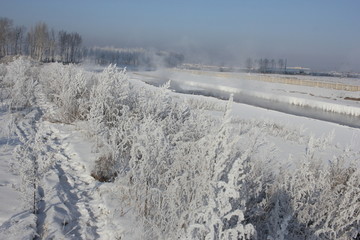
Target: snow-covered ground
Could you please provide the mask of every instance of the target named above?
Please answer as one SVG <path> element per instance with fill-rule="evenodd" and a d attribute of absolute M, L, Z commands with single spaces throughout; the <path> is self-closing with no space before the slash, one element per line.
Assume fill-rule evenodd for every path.
<path fill-rule="evenodd" d="M 100 73 L 90 73 L 71 66 L 53 65 L 37 66 L 22 70 L 29 63 L 19 60 L 0 77 L 2 89 L 2 105 L 0 113 L 0 239 L 114 239 L 136 239 L 173 238 L 188 239 L 215 234 L 249 236 L 258 230 L 258 236 L 266 236 L 270 239 L 285 239 L 292 230 L 288 226 L 308 231 L 309 236 L 325 236 L 335 240 L 337 235 L 359 237 L 360 215 L 355 208 L 360 204 L 357 178 L 359 170 L 360 129 L 328 121 L 290 114 L 286 106 L 298 105 L 306 111 L 312 109 L 330 112 L 360 121 L 360 102 L 345 98 L 360 99 L 360 93 L 347 91 L 249 80 L 238 76 L 220 76 L 213 72 L 193 73 L 175 70 L 165 70 L 154 72 L 130 72 L 127 76 L 111 67 Z M 8 79 L 12 70 L 20 75 L 36 72 L 36 85 L 32 84 L 31 107 L 9 111 Z M 94 174 L 101 171 L 104 164 L 119 168 L 112 182 L 99 182 Z M 270 105 L 283 104 L 279 112 L 256 105 L 259 100 L 268 101 Z M 121 156 L 117 162 L 99 163 L 99 158 L 112 155 Z M 346 189 L 347 198 L 332 194 L 331 189 Z M 74 104 L 87 115 L 72 116 Z M 334 216 L 343 212 L 341 226 L 333 222 Z M 319 221 L 314 226 L 311 211 L 318 211 Z M 99 79 L 92 92 L 82 91 Z M 332 179 L 326 169 L 329 164 L 332 175 L 341 177 Z M 325 214 L 334 204 L 341 207 Z M 232 93 L 234 102 L 213 97 L 228 99 Z M 349 176 L 343 186 L 341 176 Z M 163 86 L 159 89 L 142 82 Z M 325 169 L 316 172 L 317 163 Z M 251 184 L 245 188 L 242 184 L 247 181 Z M 36 206 L 35 215 L 32 209 L 34 202 Z M 285 203 L 290 204 L 283 209 L 271 209 L 284 207 Z M 33 200 L 34 187 L 37 196 Z M 270 231 L 261 230 L 270 226 Z"/>
<path fill-rule="evenodd" d="M 10 117 L 3 108 L 0 114 L 0 123 L 1 121 L 0 130 L 1 135 L 0 146 L 0 184 L 0 189 L 1 193 L 0 198 L 0 218 L 1 224 L 17 213 L 19 213 L 21 203 L 20 198 L 20 194 L 15 190 L 14 185 L 18 184 L 19 180 L 18 177 L 11 173 L 10 168 L 9 170 L 12 157 L 12 153 L 14 149 L 15 142 L 13 142 L 11 138 L 9 139 L 9 132 L 7 128 L 10 120 Z"/>
<path fill-rule="evenodd" d="M 15 139 L 8 138 L 7 122 L 12 115 L 7 112 L 1 112 L 1 123 L 0 187 L 1 191 L 0 202 L 0 239 L 32 239 L 35 235 L 39 239 L 113 239 L 121 237 L 128 239 L 141 239 L 141 233 L 139 224 L 126 206 L 111 203 L 117 194 L 114 190 L 114 186 L 96 181 L 90 174 L 94 166 L 96 155 L 92 149 L 94 144 L 85 133 L 81 122 L 70 125 L 58 123 L 53 123 L 43 119 L 34 121 L 32 114 L 25 115 L 23 121 L 16 123 L 16 128 L 27 127 L 22 130 L 25 135 L 27 131 L 33 133 L 30 128 L 37 128 L 40 133 L 40 137 L 45 140 L 42 147 L 46 149 L 47 158 L 53 162 L 53 167 L 44 174 L 36 218 L 28 213 L 26 206 L 29 199 L 25 199 L 21 192 L 16 190 L 21 184 L 21 180 L 11 167 L 11 162 L 16 160 L 13 155 L 15 144 L 22 144 Z M 120 212 L 121 218 L 116 217 Z"/>

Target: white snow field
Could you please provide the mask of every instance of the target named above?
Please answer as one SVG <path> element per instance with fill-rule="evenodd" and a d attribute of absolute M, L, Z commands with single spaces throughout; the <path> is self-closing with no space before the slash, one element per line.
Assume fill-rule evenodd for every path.
<path fill-rule="evenodd" d="M 358 239 L 360 235 L 360 129 L 352 126 L 353 121 L 359 120 L 359 92 L 266 82 L 243 78 L 248 75 L 233 74 L 225 75 L 212 72 L 192 72 L 171 69 L 154 72 L 124 72 L 111 65 L 100 72 L 92 72 L 78 66 L 55 63 L 42 64 L 22 58 L 0 66 L 1 111 L 0 145 L 0 239 Z M 310 109 L 334 113 L 350 120 L 347 125 L 336 120 L 324 121 L 305 116 Z M 255 103 L 267 101 L 272 105 L 281 104 L 281 109 L 269 110 Z M 304 114 L 289 114 L 292 105 L 302 106 Z M 344 84 L 358 84 L 345 80 Z"/>

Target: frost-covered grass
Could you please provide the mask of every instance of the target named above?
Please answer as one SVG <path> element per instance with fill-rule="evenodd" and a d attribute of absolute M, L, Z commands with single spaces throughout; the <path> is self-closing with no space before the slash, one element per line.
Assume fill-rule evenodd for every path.
<path fill-rule="evenodd" d="M 169 83 L 157 88 L 129 78 L 126 71 L 120 71 L 114 66 L 110 66 L 99 73 L 90 73 L 71 65 L 49 64 L 38 66 L 21 59 L 0 68 L 2 87 L 14 93 L 18 90 L 13 86 L 19 86 L 27 90 L 28 98 L 13 93 L 8 101 L 12 111 L 27 111 L 25 115 L 32 119 L 33 123 L 28 126 L 21 124 L 21 117 L 14 123 L 16 135 L 20 140 L 16 159 L 18 175 L 33 170 L 30 174 L 25 174 L 25 180 L 20 187 L 32 186 L 35 190 L 44 183 L 46 173 L 62 172 L 66 169 L 73 174 L 80 174 L 65 161 L 68 156 L 63 151 L 55 165 L 45 157 L 53 150 L 45 151 L 43 147 L 57 145 L 56 139 L 49 145 L 49 136 L 35 124 L 40 118 L 51 122 L 74 123 L 80 120 L 94 143 L 95 160 L 90 175 L 106 183 L 98 183 L 102 192 L 104 209 L 111 209 L 103 212 L 102 221 L 119 223 L 127 211 L 134 213 L 141 226 L 141 237 L 150 239 L 354 239 L 359 236 L 360 212 L 360 190 L 359 154 L 356 150 L 332 146 L 332 133 L 317 138 L 304 134 L 302 128 L 285 126 L 275 122 L 241 118 L 231 96 L 228 102 L 210 102 L 203 99 L 177 95 L 168 89 Z M 96 226 L 90 230 L 81 225 L 81 220 L 64 224 L 65 233 L 73 229 L 75 236 L 102 237 L 100 222 L 88 221 Z M 40 201 L 36 191 L 33 199 L 22 189 L 23 196 L 35 207 L 30 208 L 35 214 Z M 30 117 L 31 109 L 36 110 L 41 101 L 46 107 L 40 115 Z M 80 184 L 81 180 L 74 175 L 67 174 L 64 183 L 71 185 L 69 178 Z M 85 199 L 92 192 L 81 184 Z M 57 193 L 71 197 L 73 193 L 66 190 Z M 0 233 L 5 234 L 9 226 L 2 225 Z M 83 217 L 83 211 L 77 211 L 73 217 Z M 35 230 L 44 232 L 38 221 Z M 90 200 L 82 210 L 90 209 Z M 117 230 L 113 223 L 108 229 Z M 74 204 L 78 206 L 77 199 L 73 197 Z"/>

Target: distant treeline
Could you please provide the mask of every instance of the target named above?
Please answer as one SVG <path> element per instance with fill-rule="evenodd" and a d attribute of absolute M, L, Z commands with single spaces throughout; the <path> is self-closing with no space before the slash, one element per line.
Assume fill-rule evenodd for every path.
<path fill-rule="evenodd" d="M 86 58 L 91 60 L 98 64 L 103 65 L 116 64 L 119 66 L 129 66 L 137 68 L 154 69 L 160 66 L 167 67 L 175 67 L 183 63 L 184 59 L 184 55 L 178 53 L 161 51 L 151 51 L 141 48 L 126 49 L 112 48 L 103 48 L 95 47 L 93 48 L 89 48 L 86 53 Z"/>
<path fill-rule="evenodd" d="M 49 29 L 46 23 L 41 22 L 32 27 L 28 30 L 23 26 L 14 26 L 12 20 L 7 18 L 0 18 L 0 57 L 16 55 L 26 55 L 31 57 L 36 60 L 44 62 L 49 62 L 60 61 L 66 63 L 76 63 L 80 61 L 82 57 L 82 51 L 81 47 L 82 41 L 82 37 L 77 32 L 70 33 L 63 31 L 56 32 L 54 29 Z"/>
<path fill-rule="evenodd" d="M 45 23 L 41 22 L 27 30 L 24 26 L 15 26 L 12 19 L 5 18 L 0 18 L 0 58 L 7 56 L 24 55 L 29 56 L 37 61 L 48 62 L 79 63 L 85 59 L 89 59 L 100 65 L 116 64 L 121 66 L 142 67 L 153 69 L 159 66 L 174 67 L 183 63 L 185 57 L 181 54 L 161 51 L 154 52 L 143 49 L 127 49 L 105 48 L 88 48 L 82 46 L 83 40 L 81 35 L 76 32 L 69 33 L 63 30 L 58 32 L 51 28 Z"/>
<path fill-rule="evenodd" d="M 279 60 L 264 58 L 252 60 L 254 59 L 248 57 L 245 63 L 245 66 L 247 70 L 252 72 L 269 73 L 283 73 L 287 71 L 287 60 L 285 59 L 277 59 Z"/>
<path fill-rule="evenodd" d="M 247 58 L 245 62 L 245 70 L 248 72 L 265 73 L 287 74 L 292 75 L 296 74 L 305 75 L 319 76 L 334 77 L 360 78 L 360 76 L 358 73 L 342 72 L 330 71 L 332 72 L 326 72 L 314 71 L 309 68 L 299 67 L 287 67 L 287 59 L 277 59 L 279 60 L 265 58 L 257 59 Z"/>

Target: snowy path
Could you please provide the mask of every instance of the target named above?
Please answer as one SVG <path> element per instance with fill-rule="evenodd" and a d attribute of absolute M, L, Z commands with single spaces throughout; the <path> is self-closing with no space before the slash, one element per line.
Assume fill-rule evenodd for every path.
<path fill-rule="evenodd" d="M 44 221 L 40 224 L 43 226 L 41 231 L 44 236 L 69 239 L 141 239 L 136 237 L 137 225 L 136 220 L 132 213 L 125 211 L 126 207 L 119 205 L 118 195 L 120 194 L 112 183 L 100 183 L 90 176 L 96 155 L 92 150 L 92 144 L 81 130 L 77 127 L 73 125 L 57 124 L 44 122 L 44 127 L 51 130 L 52 145 L 56 147 L 56 162 L 46 178 L 44 190 L 45 194 L 44 202 L 48 207 L 44 207 Z"/>
<path fill-rule="evenodd" d="M 141 239 L 137 220 L 131 210 L 119 201 L 121 194 L 113 183 L 100 183 L 91 176 L 91 171 L 97 155 L 92 151 L 93 144 L 79 123 L 72 125 L 49 122 L 54 107 L 47 103 L 40 87 L 37 85 L 36 98 L 36 106 L 28 110 L 13 114 L 15 118 L 13 126 L 17 137 L 10 146 L 7 145 L 6 124 L 0 129 L 2 154 L 0 155 L 1 163 L 1 174 L 0 185 L 2 194 L 8 194 L 1 202 L 10 205 L 9 209 L 5 206 L 0 209 L 2 213 L 0 227 L 0 239 L 121 239 Z M 35 159 L 35 165 L 38 169 L 38 183 L 36 187 L 37 197 L 36 204 L 37 210 L 36 215 L 32 213 L 33 184 L 25 185 L 31 197 L 15 190 L 15 185 L 21 186 L 21 177 L 10 172 L 9 161 L 19 161 L 12 156 L 12 152 L 16 152 L 16 146 L 22 146 L 20 160 L 24 158 Z M 0 117 L 4 123 L 10 119 L 10 114 L 3 111 Z M 19 163 L 18 170 L 24 168 Z M 22 203 L 16 199 L 23 197 Z"/>
<path fill-rule="evenodd" d="M 84 165 L 79 160 L 81 157 L 73 147 L 72 144 L 62 142 L 69 137 L 69 134 L 62 134 L 59 130 L 57 125 L 46 122 L 42 122 L 42 129 L 48 129 L 49 143 L 49 148 L 53 149 L 54 157 L 54 166 L 47 174 L 44 179 L 43 191 L 43 197 L 40 206 L 38 217 L 38 223 L 39 233 L 42 238 L 47 238 L 51 237 L 73 239 L 97 239 L 99 236 L 96 232 L 97 229 L 95 215 L 90 207 L 91 197 L 92 193 L 96 187 L 96 181 L 88 175 Z"/>
<path fill-rule="evenodd" d="M 19 180 L 18 177 L 11 173 L 10 168 L 10 164 L 13 152 L 15 147 L 11 139 L 8 138 L 8 126 L 10 119 L 10 115 L 6 114 L 5 110 L 1 108 L 0 117 L 0 123 L 1 121 L 0 129 L 0 193 L 0 226 L 12 216 L 19 211 L 18 206 L 22 204 L 19 198 L 20 193 L 16 191 L 13 186 L 18 183 Z"/>
<path fill-rule="evenodd" d="M 39 114 L 33 113 L 24 120 L 17 123 L 18 132 L 22 132 L 24 139 L 34 134 L 34 129 L 37 129 L 37 139 L 43 139 L 40 149 L 46 149 L 46 158 L 52 161 L 52 165 L 41 180 L 38 190 L 39 194 L 38 209 L 37 214 L 33 215 L 28 211 L 16 209 L 9 211 L 3 219 L 4 223 L 0 228 L 0 239 L 25 239 L 38 234 L 37 239 L 114 239 L 118 238 L 125 239 L 142 239 L 139 235 L 141 231 L 137 231 L 139 223 L 135 223 L 136 219 L 129 209 L 119 203 L 119 193 L 114 185 L 110 183 L 100 183 L 90 176 L 96 154 L 92 150 L 92 144 L 83 132 L 77 126 L 47 122 L 40 119 L 37 123 L 33 118 Z M 11 196 L 18 193 L 14 192 Z"/>

